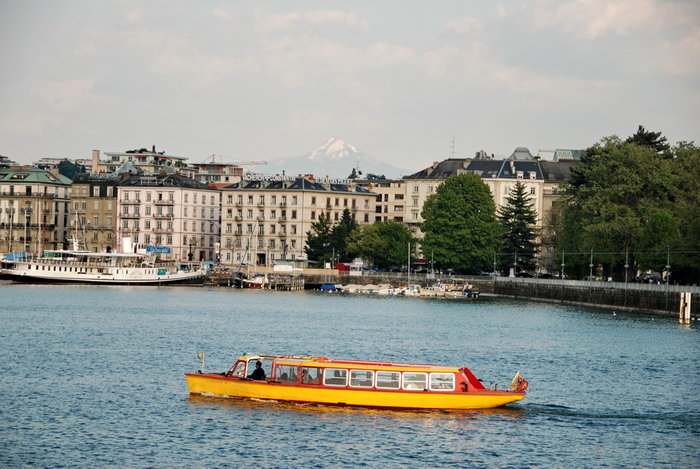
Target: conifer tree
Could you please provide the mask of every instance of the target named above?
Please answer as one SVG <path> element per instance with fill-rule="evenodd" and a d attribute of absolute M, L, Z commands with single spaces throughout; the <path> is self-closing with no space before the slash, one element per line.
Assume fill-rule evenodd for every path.
<path fill-rule="evenodd" d="M 537 250 L 535 226 L 537 219 L 537 214 L 527 194 L 525 185 L 518 180 L 506 200 L 506 204 L 500 208 L 498 217 L 503 230 L 502 247 L 503 252 L 508 254 L 512 253 L 513 257 L 508 256 L 502 259 L 502 267 L 511 266 L 517 261 L 517 270 L 524 269 L 532 270 L 535 265 L 535 255 Z"/>
<path fill-rule="evenodd" d="M 307 234 L 307 241 L 304 249 L 309 259 L 318 261 L 321 265 L 331 260 L 332 254 L 332 227 L 330 221 L 326 216 L 325 212 L 321 212 L 317 221 L 311 224 L 311 229 Z"/>

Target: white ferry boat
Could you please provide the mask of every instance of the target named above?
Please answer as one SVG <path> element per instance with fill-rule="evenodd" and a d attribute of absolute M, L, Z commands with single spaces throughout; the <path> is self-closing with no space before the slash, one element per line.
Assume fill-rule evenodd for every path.
<path fill-rule="evenodd" d="M 201 268 L 193 271 L 180 269 L 177 262 L 158 263 L 153 255 L 138 253 L 96 253 L 77 249 L 77 243 L 74 242 L 75 250 L 45 250 L 41 256 L 9 256 L 4 259 L 0 271 L 3 277 L 17 282 L 36 283 L 82 283 L 144 285 L 157 285 L 179 283 L 202 283 L 207 272 Z M 126 241 L 125 246 L 130 247 L 130 241 Z"/>

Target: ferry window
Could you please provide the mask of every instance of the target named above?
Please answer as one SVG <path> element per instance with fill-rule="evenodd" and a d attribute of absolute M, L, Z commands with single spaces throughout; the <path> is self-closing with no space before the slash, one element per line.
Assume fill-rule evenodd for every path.
<path fill-rule="evenodd" d="M 329 369 L 324 375 L 324 384 L 331 386 L 347 386 L 347 370 L 341 369 Z"/>
<path fill-rule="evenodd" d="M 290 365 L 278 365 L 275 370 L 275 380 L 279 382 L 291 383 L 295 383 L 296 381 L 297 367 Z"/>
<path fill-rule="evenodd" d="M 451 391 L 455 389 L 455 383 L 454 379 L 455 375 L 452 373 L 430 373 L 430 389 L 432 390 Z"/>
<path fill-rule="evenodd" d="M 419 373 L 407 372 L 403 374 L 403 389 L 410 390 L 423 390 L 427 388 L 427 373 Z"/>
<path fill-rule="evenodd" d="M 367 370 L 350 370 L 350 386 L 355 387 L 373 387 L 374 373 L 375 372 Z"/>
<path fill-rule="evenodd" d="M 236 367 L 232 370 L 231 374 L 233 377 L 244 378 L 245 376 L 245 362 L 239 362 L 234 366 Z"/>
<path fill-rule="evenodd" d="M 302 384 L 320 384 L 322 380 L 322 368 L 306 367 L 302 367 Z"/>
<path fill-rule="evenodd" d="M 248 374 L 249 379 L 255 369 L 257 361 L 261 361 L 262 365 L 262 369 L 264 370 L 266 378 L 270 376 L 270 372 L 272 365 L 271 359 L 267 358 L 263 358 L 259 360 L 258 358 L 254 358 L 248 361 L 248 368 L 247 366 Z"/>
<path fill-rule="evenodd" d="M 400 372 L 384 371 L 376 371 L 376 388 L 400 389 Z"/>

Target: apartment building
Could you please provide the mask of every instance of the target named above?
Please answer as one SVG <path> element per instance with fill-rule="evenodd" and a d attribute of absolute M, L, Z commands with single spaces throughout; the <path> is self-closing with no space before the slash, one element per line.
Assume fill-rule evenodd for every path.
<path fill-rule="evenodd" d="M 164 260 L 218 261 L 220 229 L 219 225 L 220 195 L 216 189 L 183 176 L 175 174 L 134 175 L 126 174 L 119 182 L 117 189 L 116 235 L 119 240 L 124 236 L 131 236 L 133 244 L 139 248 L 158 253 Z"/>
<path fill-rule="evenodd" d="M 78 174 L 73 181 L 70 198 L 70 226 L 73 231 L 72 235 L 81 241 L 82 248 L 94 252 L 112 252 L 118 250 L 120 242 L 116 235 L 117 217 L 117 203 L 118 185 L 123 177 L 115 173 L 99 173 L 97 174 Z"/>
<path fill-rule="evenodd" d="M 403 223 L 405 220 L 408 208 L 406 204 L 405 191 L 406 182 L 402 179 L 387 179 L 383 178 L 353 179 L 353 183 L 366 189 L 376 194 L 376 209 L 374 221 L 384 221 L 393 220 Z"/>
<path fill-rule="evenodd" d="M 68 204 L 71 181 L 63 176 L 45 170 L 29 167 L 0 168 L 0 252 L 29 253 L 39 253 L 46 249 L 59 249 L 64 247 L 69 209 Z"/>
<path fill-rule="evenodd" d="M 348 209 L 358 224 L 369 224 L 375 221 L 376 194 L 347 180 L 322 179 L 316 180 L 310 176 L 300 177 L 278 176 L 267 177 L 254 175 L 246 177 L 239 183 L 222 188 L 222 249 L 221 262 L 231 264 L 269 265 L 281 262 L 305 262 L 307 258 L 304 250 L 309 230 L 323 212 L 334 223 L 339 221 L 344 210 Z"/>

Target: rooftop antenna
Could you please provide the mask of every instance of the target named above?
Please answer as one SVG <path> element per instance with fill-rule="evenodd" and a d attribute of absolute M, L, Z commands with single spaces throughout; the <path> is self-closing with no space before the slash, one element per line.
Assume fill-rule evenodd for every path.
<path fill-rule="evenodd" d="M 454 158 L 455 156 L 455 141 L 454 137 L 452 137 L 451 144 L 451 157 Z"/>

